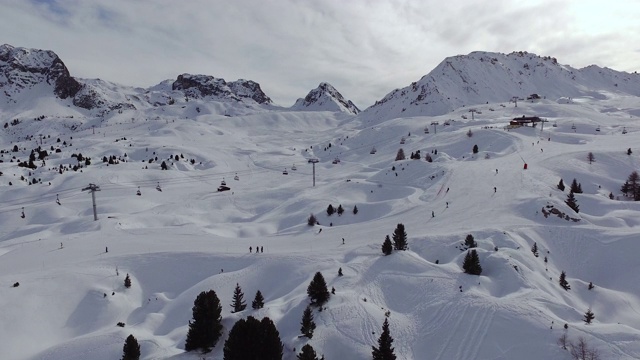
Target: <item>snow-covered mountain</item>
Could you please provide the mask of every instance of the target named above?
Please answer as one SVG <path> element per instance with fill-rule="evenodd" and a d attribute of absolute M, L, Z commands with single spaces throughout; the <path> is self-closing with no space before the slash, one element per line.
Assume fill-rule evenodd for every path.
<path fill-rule="evenodd" d="M 17 48 L 7 44 L 0 45 L 0 88 L 7 101 L 17 102 L 15 98 L 25 91 L 28 91 L 34 87 L 39 85 L 46 84 L 51 88 L 51 92 L 62 99 L 73 97 L 80 89 L 82 85 L 73 78 L 62 61 L 53 51 L 21 48 Z"/>
<path fill-rule="evenodd" d="M 310 91 L 305 98 L 299 98 L 291 108 L 295 110 L 318 111 L 339 111 L 355 115 L 360 112 L 356 105 L 351 102 L 351 100 L 347 100 L 331 85 L 325 82 L 321 82 L 318 87 Z"/>
<path fill-rule="evenodd" d="M 377 343 L 383 322 L 387 319 L 397 359 L 470 359 L 569 360 L 581 342 L 602 359 L 640 360 L 640 289 L 634 273 L 640 248 L 640 204 L 621 191 L 626 178 L 640 167 L 640 97 L 633 95 L 633 75 L 615 85 L 615 71 L 587 67 L 580 71 L 582 93 L 556 101 L 543 80 L 522 94 L 539 93 L 542 99 L 508 104 L 507 99 L 475 105 L 475 119 L 467 118 L 472 97 L 462 90 L 458 93 L 462 106 L 438 116 L 418 116 L 383 119 L 371 126 L 370 114 L 283 108 L 267 104 L 253 85 L 191 75 L 174 89 L 174 78 L 143 90 L 99 80 L 77 80 L 84 88 L 64 99 L 55 96 L 55 81 L 24 72 L 3 77 L 3 89 L 12 94 L 0 108 L 0 277 L 0 342 L 0 358 L 27 360 L 121 359 L 125 339 L 132 333 L 141 346 L 141 359 L 219 360 L 234 323 L 249 316 L 273 319 L 283 345 L 283 360 L 295 360 L 303 345 L 310 345 L 325 359 L 367 360 Z M 210 352 L 184 351 L 196 296 L 213 289 L 222 303 L 222 335 Z M 312 308 L 316 326 L 312 339 L 300 336 L 301 316 L 310 303 L 306 289 L 318 271 L 332 292 L 322 310 Z M 381 244 L 403 223 L 409 248 L 383 256 Z M 473 235 L 482 272 L 474 276 L 463 272 L 467 235 Z M 247 305 L 260 290 L 265 307 L 231 312 L 235 287 L 240 285 Z M 486 82 L 474 86 L 483 89 L 513 88 L 513 81 L 481 75 L 485 60 L 472 66 Z M 82 91 L 95 92 L 106 102 L 90 110 L 72 104 Z M 548 121 L 535 127 L 510 125 L 512 119 L 534 114 Z M 574 178 L 583 192 L 572 194 L 579 209 L 569 207 L 569 185 Z M 96 184 L 97 222 L 87 184 Z M 584 320 L 588 309 L 596 315 L 588 325 Z M 313 227 L 307 224 L 311 213 L 319 220 Z M 570 288 L 558 283 L 563 272 Z M 328 205 L 345 212 L 329 214 Z M 601 88 L 609 80 L 614 91 Z M 568 189 L 558 188 L 561 178 Z"/>
<path fill-rule="evenodd" d="M 606 97 L 606 93 L 613 93 L 640 96 L 640 74 L 621 72 L 593 65 L 581 69 L 559 64 L 555 58 L 520 51 L 507 54 L 477 51 L 466 55 L 460 55 L 446 58 L 437 67 L 417 81 L 404 88 L 394 90 L 363 112 L 367 117 L 378 121 L 392 118 L 422 115 L 441 115 L 463 106 L 500 102 L 507 102 L 514 97 L 525 99 L 528 95 L 535 94 L 553 100 L 563 97 L 591 96 L 597 98 Z"/>

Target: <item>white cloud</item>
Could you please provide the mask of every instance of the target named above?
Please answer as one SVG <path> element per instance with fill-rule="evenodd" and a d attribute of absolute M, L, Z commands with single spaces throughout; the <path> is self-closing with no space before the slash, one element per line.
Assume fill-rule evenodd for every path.
<path fill-rule="evenodd" d="M 96 78 L 137 86 L 148 86 L 184 72 L 207 74 L 231 80 L 242 78 L 258 81 L 265 92 L 279 104 L 288 106 L 323 81 L 327 81 L 363 109 L 393 89 L 405 86 L 426 74 L 446 57 L 478 50 L 506 52 L 521 50 L 557 57 L 560 62 L 578 67 L 593 64 L 628 71 L 638 70 L 639 59 L 638 50 L 629 46 L 640 41 L 640 26 L 636 23 L 640 6 L 627 1 L 604 5 L 596 1 L 559 1 L 544 0 L 523 2 L 506 0 L 482 2 L 464 0 L 434 1 L 385 0 L 317 1 L 287 0 L 256 1 L 250 0 L 221 1 L 119 0 L 40 0 L 31 2 L 0 0 L 0 33 L 4 35 L 1 41 L 17 46 L 51 49 L 61 57 L 74 76 Z"/>

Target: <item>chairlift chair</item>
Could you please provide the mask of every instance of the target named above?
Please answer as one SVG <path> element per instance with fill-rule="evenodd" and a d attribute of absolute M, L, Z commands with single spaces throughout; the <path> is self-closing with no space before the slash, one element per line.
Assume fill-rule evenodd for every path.
<path fill-rule="evenodd" d="M 429 134 L 429 130 L 428 127 L 425 127 L 424 132 L 425 134 Z"/>
<path fill-rule="evenodd" d="M 158 181 L 156 188 L 156 190 L 162 192 L 162 190 Z"/>
<path fill-rule="evenodd" d="M 295 165 L 296 164 L 293 164 L 291 170 L 296 171 L 297 169 Z"/>
<path fill-rule="evenodd" d="M 404 138 L 406 137 L 402 137 L 400 141 L 400 144 L 405 144 L 406 139 Z"/>
<path fill-rule="evenodd" d="M 594 130 L 598 132 L 600 131 L 600 126 L 599 126 Z"/>
<path fill-rule="evenodd" d="M 573 124 L 571 128 L 573 130 L 577 129 L 576 128 L 575 124 Z"/>
<path fill-rule="evenodd" d="M 286 167 L 282 174 L 284 175 L 288 175 L 288 173 L 286 169 Z"/>
<path fill-rule="evenodd" d="M 141 191 L 139 186 L 138 185 L 138 189 L 136 193 L 137 196 L 141 196 Z"/>
<path fill-rule="evenodd" d="M 224 181 L 224 177 L 223 180 L 221 182 L 221 186 L 226 186 L 227 185 L 225 179 Z"/>
<path fill-rule="evenodd" d="M 340 161 L 338 157 L 336 157 L 332 162 L 332 164 L 338 164 Z"/>
<path fill-rule="evenodd" d="M 239 175 L 238 177 L 237 172 L 234 177 L 234 180 L 239 180 Z"/>
<path fill-rule="evenodd" d="M 627 132 L 626 127 L 624 127 L 622 133 L 622 134 L 626 134 Z"/>
<path fill-rule="evenodd" d="M 375 147 L 372 147 L 371 152 L 370 150 L 370 154 L 375 154 L 377 151 Z"/>

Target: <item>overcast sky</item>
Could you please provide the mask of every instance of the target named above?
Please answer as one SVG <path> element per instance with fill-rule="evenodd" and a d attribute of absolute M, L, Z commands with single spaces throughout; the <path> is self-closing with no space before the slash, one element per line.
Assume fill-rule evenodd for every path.
<path fill-rule="evenodd" d="M 278 105 L 289 106 L 323 81 L 330 83 L 363 110 L 394 89 L 407 86 L 429 72 L 446 57 L 479 50 L 507 53 L 518 50 L 556 57 L 560 63 L 581 67 L 593 64 L 630 72 L 640 70 L 640 1 L 636 0 L 381 0 L 0 0 L 0 42 L 15 46 L 53 50 L 61 57 L 74 77 L 97 78 L 127 85 L 147 87 L 183 73 L 206 74 L 232 81 L 240 78 L 254 80 Z"/>

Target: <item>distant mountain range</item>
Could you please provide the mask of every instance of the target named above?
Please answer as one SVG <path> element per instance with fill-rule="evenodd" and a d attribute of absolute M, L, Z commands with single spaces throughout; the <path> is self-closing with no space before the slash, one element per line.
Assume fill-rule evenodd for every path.
<path fill-rule="evenodd" d="M 504 53 L 473 52 L 467 55 L 448 57 L 429 73 L 406 87 L 392 91 L 362 112 L 354 103 L 345 98 L 330 84 L 323 82 L 288 109 L 298 111 L 324 111 L 341 112 L 379 121 L 400 117 L 445 114 L 457 108 L 490 102 L 505 102 L 514 97 L 524 97 L 533 93 L 552 99 L 582 96 L 603 97 L 606 91 L 640 97 L 640 74 L 621 72 L 592 65 L 581 69 L 559 64 L 555 58 L 523 52 Z M 78 108 L 103 113 L 114 110 L 136 109 L 169 105 L 194 99 L 240 104 L 258 109 L 283 110 L 288 108 L 276 107 L 257 82 L 242 79 L 230 82 L 207 75 L 180 74 L 175 80 L 166 80 L 147 89 L 129 87 L 103 81 L 73 78 L 63 62 L 53 51 L 22 48 L 4 44 L 0 46 L 0 103 L 5 107 L 19 106 L 38 97 L 54 96 Z"/>

